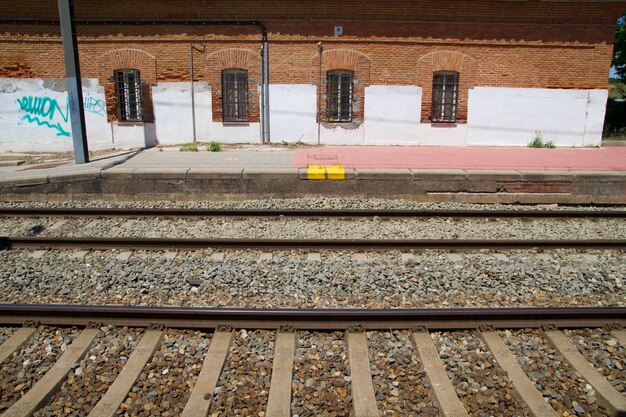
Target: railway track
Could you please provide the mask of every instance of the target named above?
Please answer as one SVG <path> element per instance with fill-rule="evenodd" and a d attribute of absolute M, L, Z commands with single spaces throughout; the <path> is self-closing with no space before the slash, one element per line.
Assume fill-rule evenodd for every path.
<path fill-rule="evenodd" d="M 598 218 L 626 218 L 626 210 L 577 210 L 573 209 L 551 210 L 528 210 L 524 209 L 506 210 L 452 210 L 352 209 L 335 209 L 331 210 L 321 209 L 188 209 L 166 208 L 14 208 L 0 207 L 0 216 L 49 217 L 180 217 L 267 217 L 271 218 L 282 217 L 317 217 L 352 218 L 365 217 L 400 218 L 429 218 L 436 217 L 459 218 Z"/>
<path fill-rule="evenodd" d="M 570 239 L 552 240 L 502 239 L 469 240 L 461 239 L 341 239 L 208 239 L 135 238 L 131 237 L 43 237 L 22 236 L 20 237 L 0 237 L 0 250 L 5 249 L 86 249 L 101 250 L 112 249 L 153 250 L 198 250 L 210 248 L 219 249 L 250 249 L 291 250 L 298 249 L 317 250 L 322 249 L 345 250 L 362 250 L 377 251 L 394 249 L 405 250 L 473 250 L 490 249 L 494 250 L 545 249 L 626 249 L 626 240 L 619 239 L 575 240 Z"/>
<path fill-rule="evenodd" d="M 305 209 L 198 209 L 50 208 L 0 208 L 0 218 L 13 220 L 5 222 L 0 240 L 0 248 L 7 248 L 156 249 L 179 249 L 188 250 L 210 248 L 251 249 L 343 249 L 352 250 L 425 249 L 464 250 L 485 249 L 623 249 L 626 245 L 623 226 L 620 221 L 626 216 L 626 211 L 608 210 L 390 210 L 348 209 L 341 210 Z M 536 222 L 532 228 L 523 221 Z M 565 222 L 582 220 L 583 224 Z"/>
<path fill-rule="evenodd" d="M 626 399 L 575 346 L 565 328 L 611 327 L 603 333 L 612 339 L 604 340 L 622 353 L 626 348 L 626 308 L 415 310 L 260 310 L 179 309 L 102 306 L 18 305 L 0 305 L 0 319 L 4 325 L 25 325 L 14 332 L 0 347 L 0 358 L 6 367 L 12 361 L 24 361 L 35 334 L 47 332 L 45 326 L 74 325 L 83 328 L 43 375 L 38 375 L 10 401 L 1 405 L 6 410 L 3 416 L 52 415 L 77 385 L 89 383 L 89 378 L 97 379 L 98 369 L 89 368 L 85 362 L 99 363 L 94 348 L 103 344 L 104 324 L 145 328 L 123 366 L 96 396 L 91 395 L 81 413 L 93 416 L 110 416 L 122 413 L 152 415 L 167 411 L 171 415 L 195 416 L 220 415 L 288 416 L 299 415 L 352 415 L 356 416 L 417 415 L 414 410 L 422 410 L 426 415 L 466 416 L 497 413 L 498 404 L 482 404 L 472 400 L 473 396 L 489 395 L 508 403 L 503 415 L 555 416 L 585 408 L 588 415 L 611 415 L 626 408 Z M 165 403 L 154 388 L 160 379 L 168 380 L 175 354 L 169 353 L 168 328 L 203 329 L 193 344 L 207 346 L 197 363 L 186 362 L 186 369 L 196 369 L 179 394 Z M 574 372 L 561 400 L 551 397 L 545 382 L 538 379 L 509 333 L 519 327 L 541 329 L 532 331 L 532 337 L 543 339 L 552 351 L 560 373 Z M 464 378 L 470 378 L 480 387 L 468 394 L 462 379 L 452 371 L 460 358 L 446 353 L 449 346 L 441 343 L 441 339 L 476 340 L 473 354 L 482 364 L 465 363 Z M 246 343 L 257 335 L 266 329 L 262 355 L 245 355 Z M 578 398 L 566 398 L 579 391 L 576 384 L 593 389 L 592 401 L 586 403 Z M 483 377 L 494 378 L 499 372 L 503 378 L 495 387 Z M 482 373 L 487 362 L 492 370 L 481 376 L 470 372 Z M 402 345 L 398 350 L 385 350 L 387 344 Z M 460 329 L 479 329 L 462 332 L 462 339 L 455 338 Z M 321 342 L 334 339 L 329 346 Z M 66 406 L 64 411 L 77 411 Z M 444 328 L 453 332 L 441 333 Z"/>

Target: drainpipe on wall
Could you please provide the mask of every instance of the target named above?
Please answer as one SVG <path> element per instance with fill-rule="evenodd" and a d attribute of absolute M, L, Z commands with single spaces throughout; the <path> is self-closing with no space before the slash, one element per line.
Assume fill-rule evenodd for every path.
<path fill-rule="evenodd" d="M 263 101 L 263 106 L 264 116 L 262 121 L 264 133 L 263 135 L 264 143 L 269 144 L 270 142 L 270 118 L 269 95 L 269 56 L 267 34 L 265 27 L 263 27 L 262 34 L 263 39 L 262 44 L 262 63 Z"/>
<path fill-rule="evenodd" d="M 319 51 L 319 72 L 318 93 L 318 97 L 317 112 L 318 124 L 317 141 L 318 147 L 321 143 L 321 102 L 322 94 L 321 96 L 322 80 L 322 59 L 323 47 L 321 42 L 318 42 L 317 46 Z"/>
<path fill-rule="evenodd" d="M 265 123 L 264 125 L 265 117 L 265 91 L 264 76 L 265 68 L 264 70 L 263 46 L 261 46 L 260 51 L 260 75 L 261 79 L 259 85 L 259 97 L 260 117 L 261 119 L 259 124 L 260 138 L 260 143 L 265 145 Z"/>
<path fill-rule="evenodd" d="M 193 44 L 191 43 L 189 44 L 190 64 L 190 68 L 191 90 L 191 103 L 192 117 L 193 139 L 193 143 L 196 143 L 197 140 L 196 135 L 196 127 L 195 108 L 194 85 L 193 59 Z"/>

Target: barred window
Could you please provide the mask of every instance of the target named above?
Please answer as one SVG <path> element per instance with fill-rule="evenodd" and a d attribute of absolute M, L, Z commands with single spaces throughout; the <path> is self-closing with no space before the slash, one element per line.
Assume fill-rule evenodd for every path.
<path fill-rule="evenodd" d="M 222 71 L 222 88 L 223 110 L 223 122 L 248 122 L 248 71 L 237 69 L 230 69 Z"/>
<path fill-rule="evenodd" d="M 118 108 L 118 121 L 142 121 L 141 86 L 139 71 L 132 69 L 122 69 L 115 71 L 114 75 Z"/>
<path fill-rule="evenodd" d="M 432 116 L 432 122 L 456 122 L 456 117 L 458 97 L 458 80 L 459 74 L 456 72 L 441 71 L 434 73 L 433 80 Z"/>
<path fill-rule="evenodd" d="M 352 121 L 353 76 L 353 73 L 349 71 L 329 71 L 327 75 L 327 114 L 329 122 L 348 122 Z"/>

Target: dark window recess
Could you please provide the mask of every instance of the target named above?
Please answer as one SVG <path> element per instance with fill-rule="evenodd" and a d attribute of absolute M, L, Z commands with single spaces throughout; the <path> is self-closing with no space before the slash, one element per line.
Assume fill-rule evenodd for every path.
<path fill-rule="evenodd" d="M 329 122 L 348 122 L 352 121 L 353 75 L 353 73 L 348 71 L 330 71 L 327 75 L 327 114 Z"/>
<path fill-rule="evenodd" d="M 248 72 L 244 70 L 224 70 L 222 74 L 222 88 L 223 110 L 223 122 L 248 122 Z"/>
<path fill-rule="evenodd" d="M 455 72 L 435 72 L 433 78 L 432 118 L 432 122 L 447 122 L 452 123 L 456 122 L 456 117 L 458 97 L 458 80 L 459 74 Z"/>
<path fill-rule="evenodd" d="M 118 106 L 118 121 L 131 121 L 136 122 L 143 121 L 141 99 L 141 85 L 139 71 L 131 69 L 115 70 L 115 76 L 116 94 Z"/>

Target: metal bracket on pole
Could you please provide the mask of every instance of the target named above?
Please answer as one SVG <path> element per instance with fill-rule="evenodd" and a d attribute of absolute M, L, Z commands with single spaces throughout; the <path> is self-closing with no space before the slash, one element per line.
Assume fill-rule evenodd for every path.
<path fill-rule="evenodd" d="M 79 62 L 78 49 L 74 15 L 73 0 L 58 0 L 58 5 L 66 72 L 67 90 L 69 99 L 70 115 L 72 134 L 75 164 L 81 164 L 89 162 L 88 145 L 87 140 L 81 80 Z"/>

